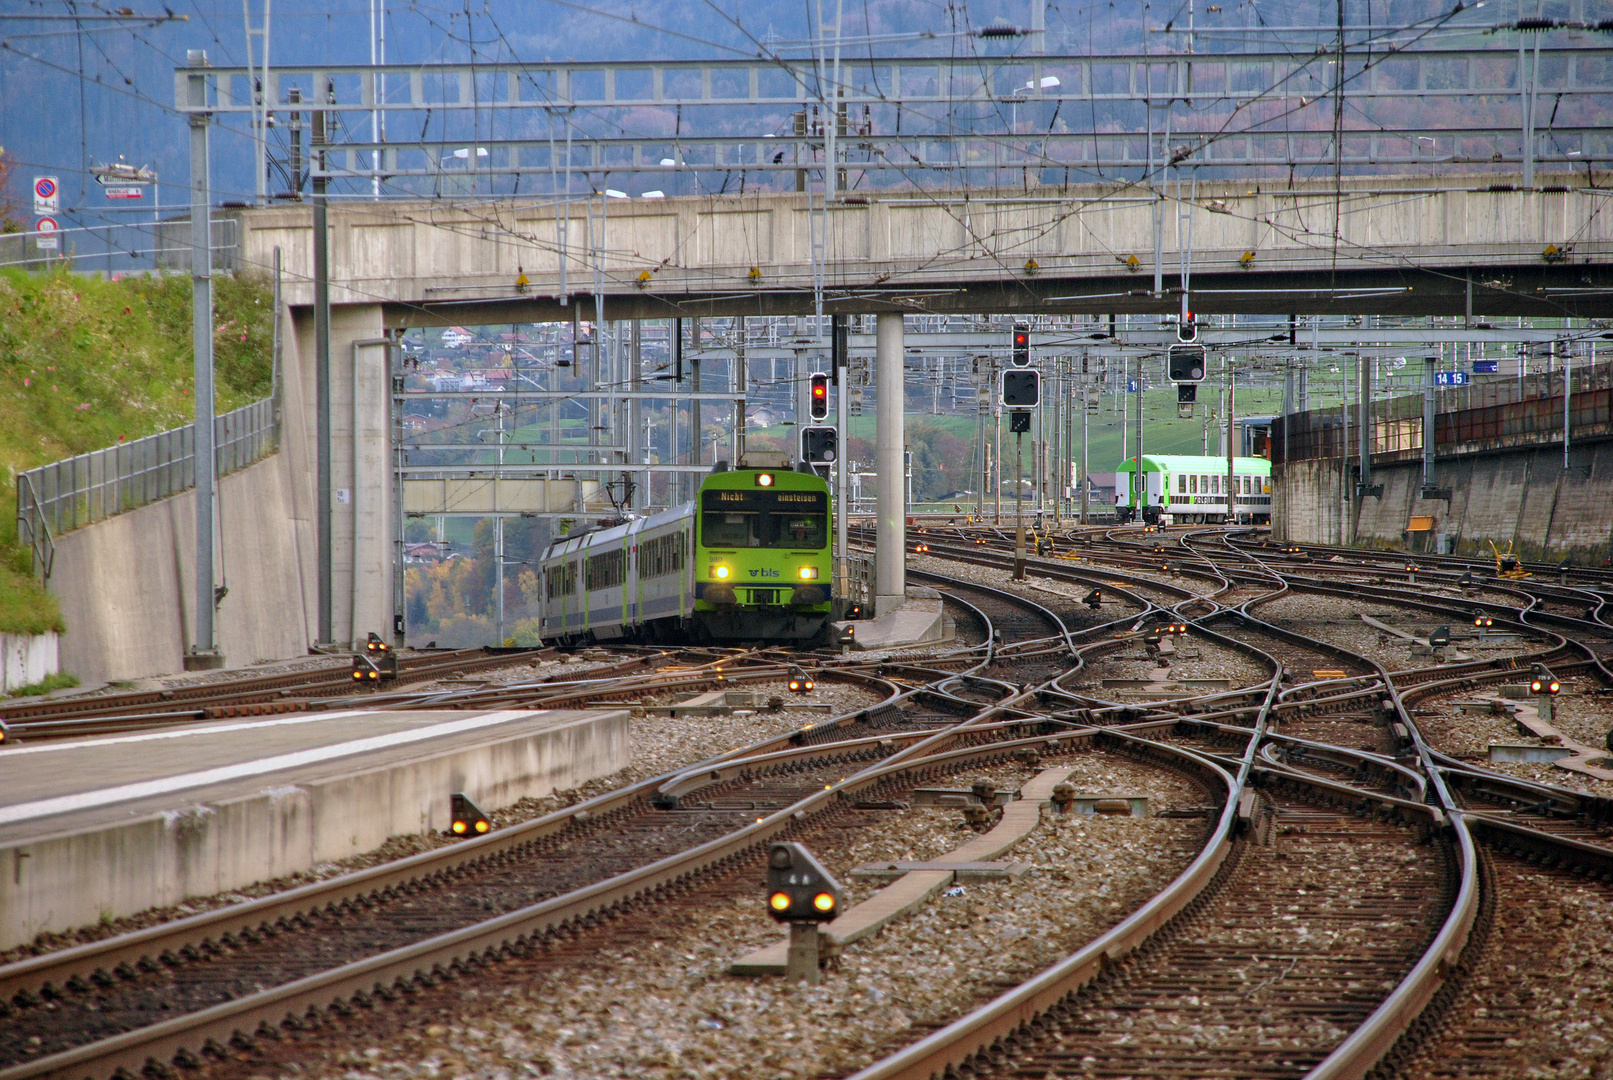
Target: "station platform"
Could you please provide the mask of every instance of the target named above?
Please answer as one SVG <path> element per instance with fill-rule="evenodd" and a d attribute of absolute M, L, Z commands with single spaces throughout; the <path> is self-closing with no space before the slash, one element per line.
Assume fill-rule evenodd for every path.
<path fill-rule="evenodd" d="M 344 710 L 190 726 L 120 736 L 7 747 L 0 760 L 0 949 L 27 942 L 43 931 L 57 931 L 268 880 L 372 850 L 392 836 L 447 829 L 453 792 L 463 791 L 488 811 L 613 773 L 630 763 L 629 718 L 626 710 L 371 711 Z"/>

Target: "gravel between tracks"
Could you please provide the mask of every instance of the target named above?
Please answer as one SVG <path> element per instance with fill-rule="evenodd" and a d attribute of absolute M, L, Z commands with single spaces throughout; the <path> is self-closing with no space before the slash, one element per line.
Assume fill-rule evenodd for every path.
<path fill-rule="evenodd" d="M 208 1067 L 206 1080 L 275 1076 L 391 1080 L 447 1076 L 497 1080 L 519 1077 L 792 1078 L 844 1073 L 994 995 L 1089 940 L 1159 889 L 1197 854 L 1205 822 L 1201 819 L 1078 818 L 1042 826 L 1013 853 L 1036 867 L 1016 883 L 968 886 L 847 950 L 815 988 L 726 975 L 726 965 L 746 950 L 778 940 L 781 930 L 763 916 L 756 873 L 739 875 L 727 894 L 679 914 L 681 922 L 635 927 L 632 935 L 547 966 L 516 962 L 377 1013 L 370 1023 L 386 1031 L 352 1030 L 307 1038 L 274 1052 L 278 1065 L 224 1064 Z M 922 857 L 951 849 L 968 837 L 954 811 L 916 810 L 865 816 L 844 846 L 816 840 L 814 847 L 836 873 L 866 861 Z M 1079 755 L 1060 760 L 1075 768 L 1074 782 L 1090 790 L 1151 793 L 1156 807 L 1202 805 L 1204 794 L 1182 778 L 1111 756 Z M 1003 785 L 1029 776 L 1022 768 L 985 772 Z M 858 899 L 876 887 L 858 883 L 850 889 Z"/>
<path fill-rule="evenodd" d="M 1492 1076 L 1533 1080 L 1564 1080 L 1613 1076 L 1613 1044 L 1607 1032 L 1613 1013 L 1607 989 L 1613 978 L 1613 888 L 1560 872 L 1543 870 L 1487 850 L 1495 865 L 1495 921 L 1482 955 L 1450 1007 L 1438 1033 L 1395 1073 L 1402 1080 L 1436 1080 Z"/>
<path fill-rule="evenodd" d="M 651 713 L 631 721 L 633 761 L 627 768 L 569 790 L 524 798 L 509 806 L 490 812 L 496 828 L 509 827 L 655 775 L 876 703 L 878 695 L 856 686 L 824 681 L 810 695 L 789 695 L 785 681 L 745 683 L 744 688 L 796 702 L 831 705 L 831 709 L 807 711 L 789 708 L 775 714 L 765 710 L 716 716 L 672 718 Z M 1 964 L 105 938 L 305 885 L 460 842 L 449 834 L 427 833 L 393 836 L 376 849 L 341 861 L 319 864 L 303 872 L 206 897 L 191 898 L 179 905 L 155 909 L 69 931 L 39 935 L 33 942 L 0 953 Z M 647 694 L 642 696 L 646 704 L 668 704 L 688 694 Z"/>
<path fill-rule="evenodd" d="M 1479 691 L 1463 691 L 1420 702 L 1414 717 L 1422 733 L 1436 750 L 1471 761 L 1489 771 L 1605 796 L 1613 785 L 1582 773 L 1561 769 L 1550 763 L 1489 762 L 1487 747 L 1491 742 L 1536 745 L 1541 741 L 1522 731 L 1510 716 L 1456 710 L 1454 702 L 1474 699 Z M 1593 682 L 1585 678 L 1565 678 L 1564 691 L 1553 703 L 1553 725 L 1571 738 L 1595 747 L 1602 747 L 1613 724 L 1613 711 L 1607 698 L 1596 694 Z M 1483 693 L 1494 693 L 1493 688 L 1486 688 Z"/>
<path fill-rule="evenodd" d="M 1283 596 L 1258 605 L 1252 610 L 1257 618 L 1334 644 L 1374 660 L 1391 671 L 1433 666 L 1433 657 L 1411 655 L 1409 642 L 1359 621 L 1362 614 L 1423 638 L 1440 625 L 1450 626 L 1454 636 L 1450 659 L 1459 651 L 1478 661 L 1538 650 L 1543 642 L 1522 638 L 1515 640 L 1483 639 L 1467 636 L 1472 627 L 1464 628 L 1460 619 L 1393 607 L 1384 601 L 1356 602 L 1339 598 L 1299 594 Z"/>

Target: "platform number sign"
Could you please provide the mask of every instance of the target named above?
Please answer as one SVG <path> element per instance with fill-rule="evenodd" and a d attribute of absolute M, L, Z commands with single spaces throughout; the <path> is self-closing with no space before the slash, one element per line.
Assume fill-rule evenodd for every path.
<path fill-rule="evenodd" d="M 34 179 L 33 189 L 34 207 L 35 215 L 51 215 L 60 211 L 60 192 L 57 178 L 53 176 L 39 176 Z"/>
<path fill-rule="evenodd" d="M 1453 371 L 1435 372 L 1435 386 L 1458 386 L 1470 384 L 1470 376 L 1468 372 Z"/>

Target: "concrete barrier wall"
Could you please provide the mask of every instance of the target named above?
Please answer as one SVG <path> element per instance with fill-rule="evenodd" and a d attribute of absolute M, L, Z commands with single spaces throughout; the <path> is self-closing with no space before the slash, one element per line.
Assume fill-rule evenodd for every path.
<path fill-rule="evenodd" d="M 0 949 L 26 943 L 42 932 L 64 930 L 269 880 L 377 848 L 390 836 L 444 830 L 450 822 L 450 793 L 463 790 L 489 811 L 531 796 L 541 796 L 616 772 L 630 762 L 628 716 L 621 712 L 590 716 L 497 741 L 316 782 L 268 789 L 232 800 L 198 804 L 85 833 L 50 837 L 0 848 Z"/>
<path fill-rule="evenodd" d="M 1450 501 L 1421 499 L 1422 475 L 1420 462 L 1375 467 L 1372 482 L 1383 484 L 1383 497 L 1360 500 L 1359 517 L 1352 497 L 1343 534 L 1340 530 L 1341 491 L 1353 483 L 1352 461 L 1309 459 L 1274 466 L 1274 535 L 1279 539 L 1310 543 L 1348 543 L 1377 548 L 1407 548 L 1406 529 L 1412 516 L 1432 516 L 1436 534 L 1443 535 L 1458 554 L 1488 553 L 1491 539 L 1504 550 L 1509 541 L 1524 559 L 1554 562 L 1567 558 L 1586 566 L 1606 565 L 1613 556 L 1613 443 L 1603 442 L 1572 448 L 1566 470 L 1560 446 L 1469 455 L 1437 463 L 1434 487 L 1450 490 Z M 1413 549 L 1419 549 L 1421 538 L 1412 538 Z"/>
<path fill-rule="evenodd" d="M 193 490 L 75 530 L 58 538 L 50 591 L 58 598 L 67 628 L 61 639 L 60 666 L 86 683 L 131 679 L 180 671 L 187 647 L 193 643 L 195 502 Z M 293 526 L 293 494 L 287 454 L 279 453 L 219 481 L 216 570 L 229 591 L 217 608 L 218 643 L 232 666 L 304 654 L 312 637 L 311 615 L 304 599 L 302 566 L 312 564 L 311 553 L 299 553 Z"/>
<path fill-rule="evenodd" d="M 0 652 L 3 656 L 3 662 L 0 666 L 0 694 L 8 694 L 21 687 L 38 683 L 59 671 L 59 638 L 55 632 L 36 635 L 14 634 L 0 634 Z"/>

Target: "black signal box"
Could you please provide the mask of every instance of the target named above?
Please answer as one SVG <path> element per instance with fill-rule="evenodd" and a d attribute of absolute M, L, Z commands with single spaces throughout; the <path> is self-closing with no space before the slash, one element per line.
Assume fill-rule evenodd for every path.
<path fill-rule="evenodd" d="M 773 844 L 769 850 L 767 888 L 769 914 L 778 922 L 821 922 L 833 920 L 839 913 L 843 890 L 833 877 L 803 845 L 791 842 Z"/>
<path fill-rule="evenodd" d="M 1178 401 L 1179 404 L 1187 404 L 1196 403 L 1196 397 L 1197 383 L 1180 383 L 1177 385 Z"/>
<path fill-rule="evenodd" d="M 1027 368 L 1023 369 L 1016 368 L 1003 371 L 1001 376 L 1000 391 L 1000 403 L 1006 407 L 1020 409 L 1034 408 L 1039 405 L 1040 389 L 1040 380 L 1039 371 Z"/>
<path fill-rule="evenodd" d="M 814 464 L 827 464 L 835 461 L 837 453 L 837 429 L 827 426 L 809 426 L 801 429 L 801 459 Z"/>
<path fill-rule="evenodd" d="M 829 376 L 825 373 L 815 373 L 810 376 L 809 383 L 809 413 L 812 420 L 821 420 L 827 418 L 829 403 L 828 389 L 829 383 Z"/>
<path fill-rule="evenodd" d="M 1031 412 L 1027 410 L 1018 409 L 1010 411 L 1010 421 L 1009 432 L 1014 433 L 1029 433 L 1031 429 Z"/>
<path fill-rule="evenodd" d="M 1027 367 L 1030 363 L 1030 344 L 1029 329 L 1024 327 L 1015 327 L 1012 333 L 1011 348 L 1011 363 L 1016 367 Z"/>
<path fill-rule="evenodd" d="M 1174 382 L 1199 382 L 1205 377 L 1206 367 L 1206 351 L 1204 346 L 1195 344 L 1176 344 L 1168 347 L 1168 378 Z"/>

